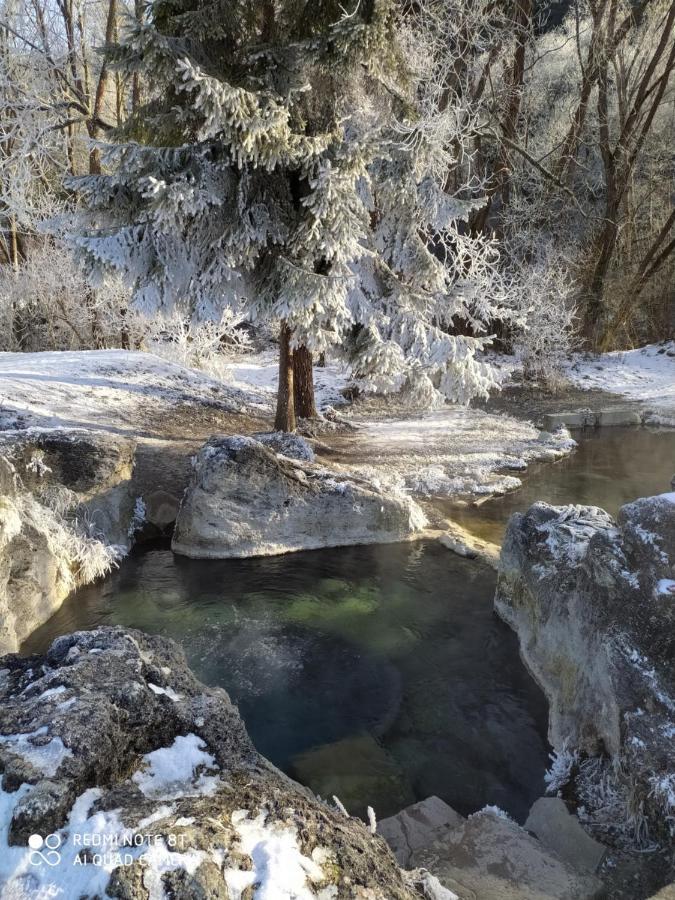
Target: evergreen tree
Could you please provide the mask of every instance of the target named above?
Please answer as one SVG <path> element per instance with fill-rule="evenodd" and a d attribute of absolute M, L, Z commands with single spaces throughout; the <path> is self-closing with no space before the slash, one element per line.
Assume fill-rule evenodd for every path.
<path fill-rule="evenodd" d="M 419 103 L 419 87 L 406 68 L 398 41 L 395 0 L 359 0 L 348 14 L 333 0 L 154 0 L 145 23 L 133 22 L 123 42 L 109 50 L 114 63 L 129 73 L 141 73 L 150 93 L 104 153 L 106 173 L 75 180 L 84 202 L 76 241 L 92 272 L 122 271 L 132 284 L 137 305 L 151 312 L 181 306 L 199 316 L 218 315 L 223 307 L 244 305 L 250 319 L 280 322 L 280 363 L 276 428 L 294 430 L 296 398 L 305 415 L 314 411 L 310 353 L 342 353 L 364 386 L 383 391 L 410 385 L 426 403 L 441 395 L 463 403 L 494 384 L 490 368 L 477 360 L 491 318 L 508 316 L 508 288 L 500 278 L 492 242 L 466 236 L 459 225 L 477 203 L 453 198 L 443 192 L 453 135 L 448 110 L 428 109 Z M 470 323 L 471 337 L 449 333 L 460 318 Z M 305 384 L 293 386 L 295 350 Z"/>

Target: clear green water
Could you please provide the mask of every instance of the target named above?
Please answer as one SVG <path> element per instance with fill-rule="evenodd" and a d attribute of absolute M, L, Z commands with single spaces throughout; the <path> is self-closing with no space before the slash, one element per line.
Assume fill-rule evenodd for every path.
<path fill-rule="evenodd" d="M 202 562 L 178 558 L 166 549 L 133 554 L 110 579 L 79 591 L 22 647 L 22 653 L 43 650 L 55 636 L 77 629 L 117 623 L 167 635 L 181 642 L 196 673 L 204 682 L 225 686 L 238 705 L 257 748 L 281 768 L 326 798 L 336 793 L 351 812 L 362 814 L 370 804 L 381 818 L 434 793 L 465 814 L 493 802 L 523 820 L 532 801 L 541 794 L 547 759 L 545 698 L 520 663 L 515 635 L 491 612 L 496 575 L 486 567 L 459 558 L 436 543 L 334 549 L 256 560 Z"/>
<path fill-rule="evenodd" d="M 482 564 L 462 559 L 435 543 L 331 549 L 264 559 L 228 561 L 194 561 L 176 557 L 166 548 L 133 553 L 109 579 L 76 592 L 21 648 L 24 653 L 43 651 L 57 635 L 102 624 L 121 624 L 167 635 L 181 643 L 196 674 L 206 683 L 224 686 L 236 701 L 257 748 L 281 768 L 325 798 L 337 794 L 351 812 L 362 815 L 370 804 L 381 818 L 434 793 L 466 815 L 486 804 L 497 804 L 522 822 L 532 801 L 542 794 L 548 749 L 546 738 L 547 703 L 520 661 L 516 637 L 491 611 L 496 574 Z M 666 491 L 675 468 L 675 432 L 650 432 L 644 429 L 609 429 L 583 434 L 578 452 L 559 464 L 533 467 L 521 491 L 459 514 L 467 528 L 499 541 L 509 515 L 538 499 L 601 505 L 614 513 L 620 504 L 643 494 Z"/>

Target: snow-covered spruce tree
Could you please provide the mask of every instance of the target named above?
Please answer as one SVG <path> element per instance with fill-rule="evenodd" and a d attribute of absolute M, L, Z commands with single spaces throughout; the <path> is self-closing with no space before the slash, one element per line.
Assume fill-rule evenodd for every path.
<path fill-rule="evenodd" d="M 122 271 L 130 281 L 138 305 L 151 311 L 183 307 L 201 316 L 243 306 L 251 319 L 280 322 L 280 367 L 276 428 L 294 429 L 293 350 L 342 353 L 366 386 L 386 391 L 410 384 L 427 401 L 440 395 L 464 402 L 493 384 L 491 370 L 475 358 L 486 342 L 487 322 L 507 310 L 508 286 L 499 279 L 495 251 L 489 240 L 468 238 L 456 224 L 476 204 L 451 198 L 443 190 L 454 132 L 448 109 L 419 109 L 417 78 L 402 61 L 395 0 L 357 0 L 349 13 L 334 0 L 310 4 L 285 0 L 155 0 L 143 25 L 133 24 L 124 41 L 110 51 L 116 64 L 130 72 L 141 70 L 151 94 L 104 153 L 107 174 L 84 177 L 75 182 L 85 204 L 75 241 L 93 272 Z M 447 333 L 460 318 L 471 325 L 472 337 Z"/>

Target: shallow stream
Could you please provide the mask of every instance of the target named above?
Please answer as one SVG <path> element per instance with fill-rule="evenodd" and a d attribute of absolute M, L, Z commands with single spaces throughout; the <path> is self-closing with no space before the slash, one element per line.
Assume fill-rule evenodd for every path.
<path fill-rule="evenodd" d="M 79 590 L 21 647 L 24 653 L 43 651 L 57 635 L 102 624 L 120 624 L 167 635 L 182 643 L 194 672 L 206 683 L 224 686 L 236 701 L 257 748 L 281 768 L 325 798 L 336 794 L 350 811 L 362 815 L 370 804 L 381 818 L 434 793 L 465 815 L 487 804 L 499 805 L 522 823 L 533 800 L 542 794 L 548 753 L 545 698 L 520 661 L 516 637 L 491 611 L 496 574 L 481 563 L 463 560 L 436 543 L 422 543 L 334 549 L 252 560 L 194 561 L 178 557 L 162 546 L 134 552 L 108 580 Z M 538 499 L 601 505 L 611 512 L 634 497 L 667 490 L 675 467 L 675 431 L 608 429 L 581 435 L 579 451 L 559 464 L 533 466 L 520 492 L 452 515 L 485 538 L 499 541 L 508 515 Z"/>

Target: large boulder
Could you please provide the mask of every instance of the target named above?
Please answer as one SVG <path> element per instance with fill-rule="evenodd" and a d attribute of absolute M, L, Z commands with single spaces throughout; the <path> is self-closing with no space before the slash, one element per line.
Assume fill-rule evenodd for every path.
<path fill-rule="evenodd" d="M 4 772 L 0 803 L 8 839 L 0 858 L 0 896 L 37 897 L 50 885 L 64 897 L 109 896 L 131 900 L 252 897 L 390 900 L 445 896 L 428 890 L 435 883 L 424 873 L 402 873 L 385 843 L 362 822 L 328 806 L 283 775 L 255 751 L 225 690 L 205 687 L 191 673 L 179 648 L 170 640 L 116 627 L 72 634 L 55 640 L 45 657 L 23 659 L 9 656 L 0 661 L 0 768 Z"/>
<path fill-rule="evenodd" d="M 132 439 L 108 433 L 78 429 L 70 431 L 62 429 L 28 429 L 0 434 L 0 451 L 14 466 L 24 487 L 39 499 L 54 497 L 59 492 L 61 503 L 77 504 L 79 516 L 86 516 L 93 529 L 106 536 L 109 543 L 125 544 L 134 503 L 130 485 L 133 473 L 136 442 Z"/>
<path fill-rule="evenodd" d="M 176 553 L 197 558 L 220 558 L 262 556 L 315 548 L 404 540 L 425 525 L 426 520 L 420 508 L 407 495 L 387 493 L 371 481 L 277 453 L 252 437 L 212 437 L 195 458 L 192 480 L 185 493 L 176 523 L 172 546 Z"/>
<path fill-rule="evenodd" d="M 550 738 L 557 755 L 550 777 L 551 789 L 559 789 L 569 782 L 590 826 L 606 839 L 646 841 L 657 837 L 668 843 L 675 814 L 675 774 L 672 752 L 675 718 L 675 495 L 670 494 L 638 500 L 621 508 L 617 521 L 595 507 L 553 507 L 541 502 L 511 519 L 502 549 L 496 597 L 496 610 L 519 634 L 522 655 L 550 700 Z"/>
<path fill-rule="evenodd" d="M 103 574 L 128 547 L 135 503 L 131 482 L 134 460 L 134 441 L 116 436 L 94 432 L 31 429 L 0 435 L 0 654 L 16 650 L 24 638 L 53 614 L 73 588 Z"/>

